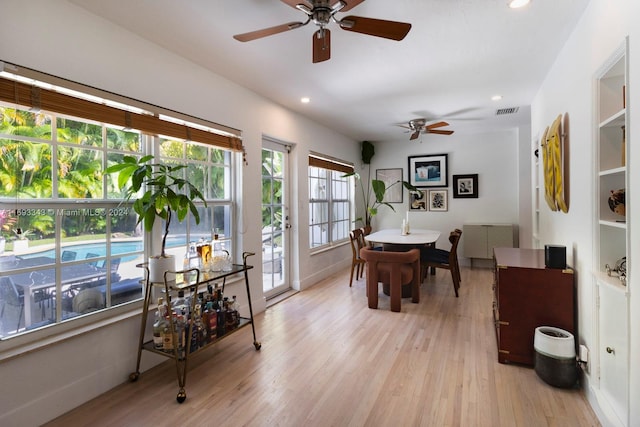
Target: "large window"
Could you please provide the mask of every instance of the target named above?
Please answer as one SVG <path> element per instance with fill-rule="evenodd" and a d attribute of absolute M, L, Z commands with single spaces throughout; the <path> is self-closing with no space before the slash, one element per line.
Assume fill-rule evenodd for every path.
<path fill-rule="evenodd" d="M 351 184 L 353 178 L 344 175 L 354 169 L 349 165 L 317 156 L 309 156 L 309 196 L 310 204 L 309 208 L 310 248 L 316 248 L 346 240 L 350 231 L 351 217 Z"/>
<path fill-rule="evenodd" d="M 23 105 L 8 102 L 0 91 L 0 339 L 94 313 L 102 312 L 142 298 L 142 269 L 137 267 L 150 253 L 151 242 L 158 237 L 155 230 L 147 237 L 130 206 L 122 203 L 123 196 L 111 175 L 103 173 L 106 168 L 120 161 L 125 155 L 138 157 L 153 152 L 161 162 L 187 165 L 184 176 L 201 189 L 207 202 L 198 204 L 201 221 L 197 226 L 190 216 L 183 222 L 172 221 L 166 249 L 177 258 L 176 268 L 181 268 L 188 242 L 211 238 L 214 233 L 218 234 L 229 252 L 233 253 L 233 172 L 234 146 L 224 148 L 207 143 L 194 142 L 199 135 L 205 140 L 219 137 L 201 124 L 186 132 L 191 138 L 177 138 L 175 130 L 189 128 L 189 124 L 177 119 L 165 125 L 171 137 L 153 136 L 134 127 L 130 116 L 124 120 L 131 126 L 120 126 L 88 118 L 80 112 L 78 117 L 59 112 L 68 109 L 64 103 L 50 111 L 34 107 L 28 102 Z M 9 82 L 2 80 L 3 89 Z M 96 109 L 104 108 L 99 102 Z M 150 126 L 145 120 L 142 127 Z"/>

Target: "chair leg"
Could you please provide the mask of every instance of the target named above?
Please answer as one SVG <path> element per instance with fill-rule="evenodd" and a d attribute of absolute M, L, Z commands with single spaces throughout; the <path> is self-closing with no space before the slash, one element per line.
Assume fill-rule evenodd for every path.
<path fill-rule="evenodd" d="M 457 275 L 454 268 L 452 268 L 450 269 L 454 289 L 455 293 L 455 296 L 458 297 L 459 281 L 458 283 Z"/>
<path fill-rule="evenodd" d="M 352 283 L 353 279 L 354 271 L 356 267 L 356 265 L 352 263 L 351 270 L 349 286 L 352 287 Z"/>
<path fill-rule="evenodd" d="M 21 304 L 18 318 L 18 324 L 16 330 L 16 334 L 19 330 L 19 327 L 21 322 L 21 318 L 23 314 L 24 310 L 24 304 Z"/>

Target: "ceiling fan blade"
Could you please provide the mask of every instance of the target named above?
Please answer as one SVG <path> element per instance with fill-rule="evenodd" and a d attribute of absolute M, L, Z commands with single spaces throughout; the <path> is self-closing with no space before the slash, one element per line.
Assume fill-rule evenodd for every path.
<path fill-rule="evenodd" d="M 290 23 L 283 24 L 276 26 L 254 31 L 241 34 L 234 35 L 233 38 L 239 41 L 244 42 L 250 41 L 269 36 L 284 32 L 298 28 L 307 24 L 302 22 L 288 22 Z"/>
<path fill-rule="evenodd" d="M 442 121 L 432 124 L 426 126 L 427 131 L 428 130 L 449 125 L 449 123 Z"/>
<path fill-rule="evenodd" d="M 407 23 L 369 18 L 354 16 L 347 16 L 340 21 L 339 23 L 342 29 L 346 30 L 379 37 L 400 41 L 405 37 L 411 28 L 411 24 Z"/>
<path fill-rule="evenodd" d="M 414 140 L 418 138 L 420 133 L 420 130 L 415 131 L 410 137 L 410 140 Z"/>
<path fill-rule="evenodd" d="M 426 132 L 426 133 L 430 133 L 444 135 L 450 135 L 454 133 L 454 131 L 450 130 L 431 130 L 427 129 Z"/>
<path fill-rule="evenodd" d="M 331 40 L 330 31 L 327 29 L 318 29 L 313 35 L 313 63 L 323 62 L 330 59 L 330 44 Z"/>
<path fill-rule="evenodd" d="M 296 9 L 298 4 L 302 4 L 306 6 L 310 9 L 314 7 L 312 3 L 310 1 L 306 0 L 280 0 L 284 3 Z"/>
<path fill-rule="evenodd" d="M 345 12 L 352 9 L 360 4 L 366 0 L 340 0 L 346 5 L 340 9 L 341 12 Z M 335 5 L 335 3 L 339 3 L 335 1 L 333 8 Z"/>

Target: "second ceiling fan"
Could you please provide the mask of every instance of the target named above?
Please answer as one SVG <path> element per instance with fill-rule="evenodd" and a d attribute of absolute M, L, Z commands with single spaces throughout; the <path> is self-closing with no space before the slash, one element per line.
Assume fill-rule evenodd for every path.
<path fill-rule="evenodd" d="M 444 135 L 450 135 L 455 132 L 452 130 L 447 130 L 437 129 L 449 125 L 446 121 L 441 121 L 427 125 L 427 119 L 414 119 L 405 124 L 401 124 L 402 127 L 409 129 L 409 132 L 411 132 L 410 140 L 414 140 L 418 138 L 421 133 L 428 133 Z"/>
<path fill-rule="evenodd" d="M 320 28 L 313 34 L 313 63 L 321 62 L 330 59 L 330 30 L 326 27 L 331 22 L 337 23 L 344 30 L 400 41 L 405 37 L 411 28 L 411 24 L 400 22 L 354 16 L 347 16 L 341 19 L 334 17 L 339 12 L 346 12 L 366 0 L 280 0 L 288 5 L 305 13 L 307 17 L 304 22 L 292 22 L 233 36 L 237 41 L 246 42 L 295 29 L 307 25 L 310 21 Z"/>

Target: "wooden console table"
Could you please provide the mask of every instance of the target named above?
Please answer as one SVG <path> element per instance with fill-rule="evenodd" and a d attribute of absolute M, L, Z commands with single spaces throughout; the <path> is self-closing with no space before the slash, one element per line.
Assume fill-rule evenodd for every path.
<path fill-rule="evenodd" d="M 513 248 L 494 248 L 494 294 L 493 309 L 498 351 L 498 362 L 503 363 L 512 362 L 533 365 L 534 359 L 534 340 L 535 328 L 539 326 L 551 326 L 560 328 L 575 334 L 574 303 L 575 294 L 574 287 L 574 276 L 572 268 L 560 269 L 545 268 L 544 250 Z"/>

